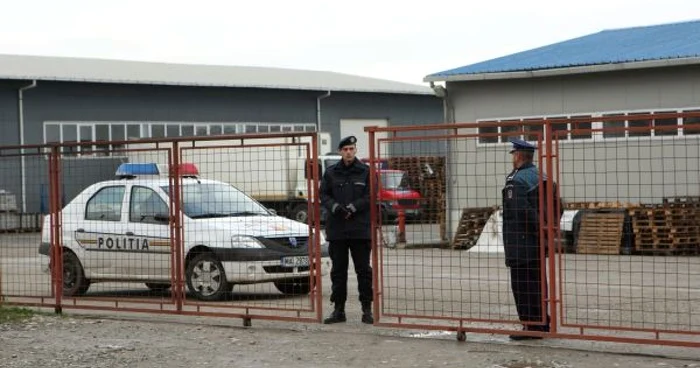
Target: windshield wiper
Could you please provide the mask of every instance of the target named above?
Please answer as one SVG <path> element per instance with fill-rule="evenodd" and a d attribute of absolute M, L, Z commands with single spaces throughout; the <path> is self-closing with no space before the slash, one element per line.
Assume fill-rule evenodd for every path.
<path fill-rule="evenodd" d="M 192 219 L 220 218 L 229 217 L 253 216 L 262 216 L 266 214 L 260 213 L 261 212 L 242 211 L 244 212 L 226 213 L 207 213 L 188 216 Z"/>
<path fill-rule="evenodd" d="M 229 214 L 229 216 L 233 217 L 248 216 L 267 216 L 267 214 L 258 212 L 246 211 L 241 211 L 243 212 L 238 212 Z"/>
<path fill-rule="evenodd" d="M 222 213 L 205 213 L 203 214 L 193 215 L 189 216 L 190 218 L 195 219 L 214 218 L 230 217 L 230 214 Z"/>

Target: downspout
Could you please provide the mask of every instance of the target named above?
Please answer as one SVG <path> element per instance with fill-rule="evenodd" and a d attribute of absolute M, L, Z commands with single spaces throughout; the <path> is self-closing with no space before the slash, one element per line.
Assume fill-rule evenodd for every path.
<path fill-rule="evenodd" d="M 18 93 L 18 113 L 19 135 L 20 146 L 25 146 L 24 124 L 23 103 L 23 92 L 30 89 L 34 88 L 38 85 L 35 79 L 32 83 L 26 86 L 19 88 Z M 24 148 L 21 148 L 20 155 L 21 165 L 20 169 L 21 183 L 21 191 L 22 213 L 26 213 L 26 163 L 24 153 Z"/>
<path fill-rule="evenodd" d="M 435 85 L 431 80 L 430 86 L 436 96 L 442 99 L 443 105 L 443 123 L 445 124 L 454 123 L 451 104 L 449 100 L 449 94 L 445 87 Z M 449 204 L 447 204 L 447 208 L 445 230 L 445 234 L 440 234 L 446 236 L 447 240 L 453 237 L 453 220 L 452 211 Z M 449 194 L 453 191 L 453 186 L 449 178 L 452 178 L 449 164 L 445 168 L 446 187 L 445 190 L 448 198 L 454 197 Z M 445 141 L 445 149 L 447 155 L 451 155 L 452 146 L 450 138 Z"/>
<path fill-rule="evenodd" d="M 321 121 L 321 100 L 331 96 L 331 92 L 329 89 L 326 93 L 317 97 L 317 105 L 316 109 L 317 115 L 317 123 L 316 130 L 317 128 L 317 133 L 320 133 L 322 128 Z"/>

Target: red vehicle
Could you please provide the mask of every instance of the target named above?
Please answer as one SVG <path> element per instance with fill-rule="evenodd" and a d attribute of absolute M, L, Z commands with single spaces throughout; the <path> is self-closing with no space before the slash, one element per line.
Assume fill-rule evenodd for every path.
<path fill-rule="evenodd" d="M 382 212 L 382 222 L 385 223 L 398 218 L 399 211 L 403 211 L 407 219 L 415 220 L 420 218 L 421 214 L 421 196 L 419 192 L 410 187 L 408 177 L 405 171 L 399 170 L 389 169 L 388 160 L 378 160 L 377 169 L 380 179 L 379 196 Z M 369 160 L 364 157 L 361 161 L 369 165 Z"/>
<path fill-rule="evenodd" d="M 382 169 L 379 172 L 380 181 L 379 192 L 379 196 L 382 209 L 382 222 L 387 222 L 398 217 L 399 211 L 403 211 L 407 219 L 418 219 L 421 215 L 421 196 L 419 192 L 410 188 L 406 172 L 400 170 Z"/>

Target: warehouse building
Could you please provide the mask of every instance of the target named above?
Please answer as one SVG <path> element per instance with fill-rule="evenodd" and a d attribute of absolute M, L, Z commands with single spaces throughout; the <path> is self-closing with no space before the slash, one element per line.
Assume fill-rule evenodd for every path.
<path fill-rule="evenodd" d="M 423 78 L 427 82 L 445 83 L 446 114 L 450 121 L 476 123 L 524 122 L 555 118 L 590 119 L 577 125 L 579 129 L 652 126 L 647 132 L 618 131 L 565 134 L 559 141 L 559 161 L 562 196 L 569 201 L 609 201 L 658 202 L 668 196 L 700 195 L 700 152 L 700 129 L 688 125 L 700 123 L 697 117 L 651 120 L 634 118 L 637 114 L 700 112 L 700 20 L 677 23 L 608 30 L 494 59 L 431 74 Z M 452 218 L 457 219 L 461 208 L 499 205 L 505 176 L 511 170 L 508 137 L 491 136 L 467 141 L 455 147 L 449 160 L 453 179 L 451 198 Z M 543 134 L 542 128 L 497 126 L 476 129 L 480 133 L 514 133 L 520 138 L 533 141 L 532 128 Z M 564 130 L 575 128 L 570 124 L 559 124 L 553 129 Z M 665 131 L 662 126 L 681 126 Z"/>
<path fill-rule="evenodd" d="M 251 67 L 192 65 L 89 59 L 9 55 L 0 55 L 0 144 L 7 146 L 39 144 L 55 142 L 76 142 L 165 137 L 215 135 L 222 134 L 317 131 L 329 133 L 331 148 L 343 135 L 354 134 L 358 136 L 361 155 L 367 155 L 367 137 L 363 130 L 366 125 L 386 126 L 440 123 L 443 118 L 442 102 L 429 87 L 330 72 Z M 3 157 L 0 188 L 17 194 L 19 207 L 26 212 L 46 211 L 47 157 Z M 90 147 L 66 149 L 66 157 L 74 158 L 63 163 L 77 168 L 90 160 L 90 175 L 76 175 L 63 183 L 66 196 L 68 200 L 86 185 L 113 176 L 115 165 L 121 159 L 108 152 L 116 147 L 94 145 Z M 99 159 L 110 164 L 95 164 Z M 64 175 L 71 169 L 64 167 Z"/>

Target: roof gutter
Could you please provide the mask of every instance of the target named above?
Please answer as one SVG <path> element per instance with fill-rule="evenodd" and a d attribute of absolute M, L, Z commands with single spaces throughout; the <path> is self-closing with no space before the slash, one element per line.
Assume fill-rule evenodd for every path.
<path fill-rule="evenodd" d="M 687 58 L 656 60 L 633 62 L 602 64 L 561 68 L 543 69 L 538 70 L 507 72 L 481 73 L 473 74 L 447 75 L 432 75 L 424 78 L 424 82 L 446 81 L 444 82 L 467 81 L 500 80 L 507 79 L 521 79 L 543 77 L 549 77 L 567 75 L 617 71 L 680 66 L 700 64 L 700 58 L 696 57 Z"/>
<path fill-rule="evenodd" d="M 31 84 L 25 86 L 18 89 L 18 113 L 19 135 L 20 146 L 25 146 L 23 101 L 23 92 L 36 87 L 38 82 L 34 79 Z M 26 163 L 23 147 L 20 152 L 20 156 L 21 164 L 20 168 L 21 186 L 21 192 L 22 212 L 26 214 Z"/>

